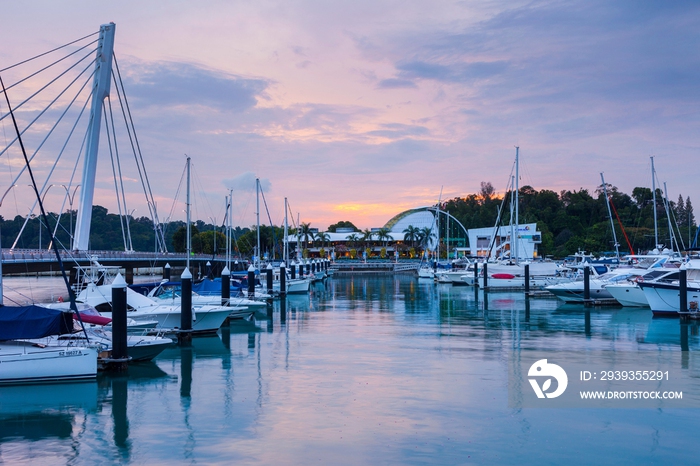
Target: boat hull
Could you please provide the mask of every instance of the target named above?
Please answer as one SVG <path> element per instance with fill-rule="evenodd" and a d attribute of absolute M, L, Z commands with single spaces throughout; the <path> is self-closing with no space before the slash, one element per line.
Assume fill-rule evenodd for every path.
<path fill-rule="evenodd" d="M 639 285 L 643 292 L 654 315 L 659 316 L 678 316 L 680 308 L 680 290 L 678 285 L 670 284 L 653 283 L 640 283 Z M 700 288 L 691 286 L 687 286 L 687 303 L 696 302 L 700 302 Z"/>
<path fill-rule="evenodd" d="M 650 307 L 643 291 L 635 284 L 613 284 L 606 287 L 607 291 L 624 307 Z"/>
<path fill-rule="evenodd" d="M 87 347 L 38 347 L 28 342 L 19 342 L 7 341 L 0 343 L 0 384 L 18 384 L 81 380 L 95 378 L 97 374 L 97 349 Z"/>

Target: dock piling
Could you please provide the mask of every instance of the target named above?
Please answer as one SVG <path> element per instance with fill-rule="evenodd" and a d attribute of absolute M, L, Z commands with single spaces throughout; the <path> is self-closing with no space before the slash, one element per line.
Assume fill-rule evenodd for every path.
<path fill-rule="evenodd" d="M 181 317 L 180 330 L 178 334 L 178 340 L 183 341 L 187 341 L 191 340 L 192 322 L 192 275 L 186 266 L 181 276 Z"/>
<path fill-rule="evenodd" d="M 230 301 L 230 272 L 228 267 L 224 267 L 221 274 L 221 305 L 225 306 L 229 305 Z"/>
<path fill-rule="evenodd" d="M 286 295 L 286 266 L 284 262 L 283 261 L 280 265 L 280 295 L 282 296 Z"/>
<path fill-rule="evenodd" d="M 128 352 L 127 345 L 127 283 L 119 273 L 112 283 L 112 352 L 111 359 L 115 361 L 109 364 L 110 368 L 117 371 L 123 371 L 127 369 Z"/>

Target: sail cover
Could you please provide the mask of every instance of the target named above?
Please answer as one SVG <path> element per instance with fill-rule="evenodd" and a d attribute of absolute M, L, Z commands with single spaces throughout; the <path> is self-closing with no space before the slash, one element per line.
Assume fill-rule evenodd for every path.
<path fill-rule="evenodd" d="M 73 328 L 72 312 L 65 312 L 61 310 L 47 308 L 34 305 L 29 306 L 0 306 L 0 340 L 25 339 L 39 338 L 51 335 L 58 335 L 72 332 Z"/>

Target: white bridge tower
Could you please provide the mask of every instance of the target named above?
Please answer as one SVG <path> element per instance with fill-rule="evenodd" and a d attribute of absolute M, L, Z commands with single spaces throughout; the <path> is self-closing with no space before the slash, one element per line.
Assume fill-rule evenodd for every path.
<path fill-rule="evenodd" d="M 78 208 L 73 249 L 80 251 L 88 250 L 90 232 L 99 141 L 104 99 L 109 95 L 112 75 L 112 67 L 115 23 L 101 25 L 100 29 L 91 105 L 91 111 L 82 178 L 80 201 Z"/>

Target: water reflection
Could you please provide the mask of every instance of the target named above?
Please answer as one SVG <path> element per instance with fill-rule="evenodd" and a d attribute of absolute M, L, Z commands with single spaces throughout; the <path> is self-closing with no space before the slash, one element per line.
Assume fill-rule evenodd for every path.
<path fill-rule="evenodd" d="M 629 462 L 649 462 L 649 430 L 657 429 L 657 443 L 669 449 L 669 438 L 687 440 L 694 420 L 681 414 L 573 412 L 560 419 L 558 410 L 518 411 L 507 409 L 507 355 L 530 350 L 590 350 L 667 352 L 679 366 L 694 371 L 693 355 L 700 345 L 699 323 L 652 318 L 650 311 L 561 305 L 556 299 L 519 293 L 490 292 L 418 281 L 413 277 L 352 276 L 335 278 L 314 286 L 311 295 L 291 295 L 256 314 L 253 320 L 234 320 L 216 336 L 194 338 L 190 345 L 172 345 L 150 364 L 131 366 L 127 374 L 100 376 L 97 383 L 64 385 L 0 388 L 0 449 L 5 462 L 45 447 L 62 463 L 223 463 L 304 463 L 313 458 L 328 463 L 504 463 L 543 453 L 545 463 L 559 463 L 560 457 L 538 450 L 542 444 L 555 441 L 564 448 L 580 451 L 579 438 L 590 438 L 602 453 L 629 455 Z"/>

